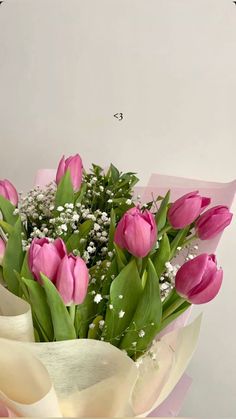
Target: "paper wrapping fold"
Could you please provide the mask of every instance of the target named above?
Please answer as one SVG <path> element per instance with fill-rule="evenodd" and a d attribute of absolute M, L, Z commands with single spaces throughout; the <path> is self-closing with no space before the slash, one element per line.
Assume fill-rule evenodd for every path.
<path fill-rule="evenodd" d="M 196 346 L 201 321 L 199 317 L 190 325 L 167 334 L 153 345 L 151 354 L 157 356 L 155 361 L 147 354 L 137 363 L 133 362 L 126 354 L 108 343 L 94 340 L 83 339 L 59 342 L 45 343 L 32 343 L 33 328 L 28 319 L 30 309 L 27 303 L 13 295 L 0 285 L 0 307 L 2 315 L 0 317 L 0 401 L 11 410 L 21 416 L 55 417 L 60 415 L 74 417 L 87 417 L 98 416 L 102 417 L 145 416 L 162 402 L 166 398 L 177 383 L 186 368 Z M 8 308 L 5 314 L 2 307 L 6 307 L 6 299 Z M 14 320 L 18 326 L 13 328 Z M 10 325 L 7 330 L 7 321 Z M 29 341 L 24 338 L 29 336 Z M 18 339 L 23 335 L 24 339 Z M 30 333 L 29 324 L 32 328 Z"/>

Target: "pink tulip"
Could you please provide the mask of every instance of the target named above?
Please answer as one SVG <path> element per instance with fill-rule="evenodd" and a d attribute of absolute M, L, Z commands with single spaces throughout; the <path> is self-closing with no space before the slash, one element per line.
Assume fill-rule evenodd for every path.
<path fill-rule="evenodd" d="M 6 247 L 6 245 L 3 239 L 1 237 L 0 239 L 0 266 L 2 266 L 4 256 Z"/>
<path fill-rule="evenodd" d="M 34 239 L 31 244 L 29 251 L 28 259 L 29 263 L 29 267 L 34 276 L 37 281 L 41 282 L 40 272 L 49 278 L 52 282 L 56 282 L 56 277 L 59 265 L 61 261 L 66 254 L 66 250 L 64 242 L 59 238 L 54 241 L 55 242 L 50 242 L 46 237 L 41 239 Z"/>
<path fill-rule="evenodd" d="M 228 206 L 223 206 L 219 205 L 209 209 L 204 213 L 199 218 L 196 223 L 196 230 L 197 234 L 201 240 L 205 240 L 213 238 L 226 228 L 231 222 L 233 214 L 229 212 Z"/>
<path fill-rule="evenodd" d="M 6 180 L 0 180 L 0 195 L 11 202 L 14 206 L 17 206 L 18 204 L 18 194 L 15 188 L 11 182 L 5 179 Z"/>
<path fill-rule="evenodd" d="M 171 204 L 170 208 L 168 212 L 168 219 L 170 224 L 176 229 L 180 229 L 184 228 L 192 223 L 200 214 L 207 205 L 211 202 L 210 198 L 200 196 L 198 191 L 194 191 L 187 194 L 181 197 Z"/>
<path fill-rule="evenodd" d="M 202 254 L 183 264 L 176 274 L 175 283 L 176 290 L 180 296 L 184 297 L 190 302 L 194 304 L 199 304 L 206 303 L 213 299 L 218 293 L 220 289 L 222 282 L 223 276 L 223 272 L 221 268 L 217 270 L 217 265 L 215 255 Z"/>
<path fill-rule="evenodd" d="M 63 156 L 60 161 L 58 167 L 56 175 L 56 183 L 59 184 L 62 178 L 65 174 L 68 169 L 70 171 L 73 188 L 75 192 L 79 191 L 81 185 L 82 179 L 83 170 L 83 166 L 81 158 L 79 154 L 74 155 L 76 156 L 71 156 L 67 159 Z"/>
<path fill-rule="evenodd" d="M 89 275 L 87 267 L 84 261 L 80 257 L 76 257 L 71 254 L 69 255 L 65 255 L 61 262 L 58 270 L 56 282 L 55 284 L 65 304 L 65 305 L 78 304 L 82 303 L 86 297 L 89 279 Z"/>
<path fill-rule="evenodd" d="M 154 245 L 157 239 L 157 229 L 155 219 L 153 215 L 150 211 L 146 210 L 143 213 L 138 207 L 134 207 L 127 211 L 119 222 L 116 229 L 114 240 L 120 247 L 126 249 L 133 255 L 137 257 L 143 258 L 150 252 Z"/>

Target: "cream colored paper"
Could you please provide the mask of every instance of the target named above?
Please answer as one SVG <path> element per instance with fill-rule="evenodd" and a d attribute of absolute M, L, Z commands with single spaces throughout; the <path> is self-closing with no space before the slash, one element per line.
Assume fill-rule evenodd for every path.
<path fill-rule="evenodd" d="M 150 353 L 145 354 L 136 364 L 124 352 L 105 342 L 84 339 L 49 343 L 32 343 L 33 330 L 32 321 L 29 320 L 30 308 L 26 302 L 16 297 L 0 285 L 0 400 L 19 415 L 24 416 L 53 417 L 57 416 L 84 417 L 98 416 L 103 417 L 145 416 L 162 402 L 171 392 L 186 368 L 196 346 L 201 321 L 200 317 L 188 326 L 167 334 L 153 345 Z"/>

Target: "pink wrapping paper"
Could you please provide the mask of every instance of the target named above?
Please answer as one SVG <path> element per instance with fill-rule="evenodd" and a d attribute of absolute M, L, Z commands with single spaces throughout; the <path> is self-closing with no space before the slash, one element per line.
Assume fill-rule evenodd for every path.
<path fill-rule="evenodd" d="M 147 202 L 152 200 L 153 196 L 156 197 L 159 195 L 164 196 L 169 189 L 171 189 L 171 202 L 185 194 L 194 190 L 198 190 L 203 196 L 210 196 L 212 199 L 210 206 L 214 206 L 220 204 L 231 206 L 236 192 L 236 180 L 228 183 L 220 183 L 203 181 L 163 175 L 153 174 L 150 178 L 147 187 L 135 187 L 135 196 L 140 195 L 142 203 Z M 179 414 L 188 390 L 191 385 L 192 380 L 188 375 L 184 374 L 168 398 L 156 409 L 148 416 L 153 417 L 175 417 Z M 38 185 L 42 188 L 55 179 L 56 170 L 47 169 L 45 170 L 39 170 L 36 176 L 35 185 Z M 214 253 L 220 240 L 221 234 L 211 240 L 199 242 L 199 253 L 205 252 Z M 187 322 L 192 310 L 188 310 L 181 316 L 164 330 L 160 335 L 160 337 L 172 330 L 184 326 Z"/>

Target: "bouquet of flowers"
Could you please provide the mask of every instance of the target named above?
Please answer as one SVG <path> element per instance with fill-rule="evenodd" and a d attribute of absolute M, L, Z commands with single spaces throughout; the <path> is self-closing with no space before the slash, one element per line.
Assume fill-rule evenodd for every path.
<path fill-rule="evenodd" d="M 26 196 L 22 196 L 8 180 L 0 181 L 0 274 L 1 278 L 0 293 L 0 400 L 9 414 L 33 416 L 134 416 L 148 414 L 166 398 L 183 373 L 195 347 L 199 329 L 199 318 L 191 325 L 178 329 L 172 325 L 194 304 L 207 303 L 219 293 L 224 272 L 217 264 L 215 254 L 199 253 L 199 243 L 217 237 L 231 222 L 232 214 L 226 205 L 211 206 L 211 196 L 203 196 L 196 190 L 188 193 L 171 202 L 171 190 L 162 196 L 152 194 L 151 199 L 145 203 L 134 187 L 138 180 L 134 172 L 122 173 L 111 164 L 107 171 L 94 163 L 88 173 L 84 168 L 79 154 L 66 158 L 62 157 L 54 179 L 46 185 L 34 187 Z M 23 376 L 28 384 L 24 392 L 20 384 Z M 171 326 L 172 331 L 166 334 L 167 326 Z"/>

